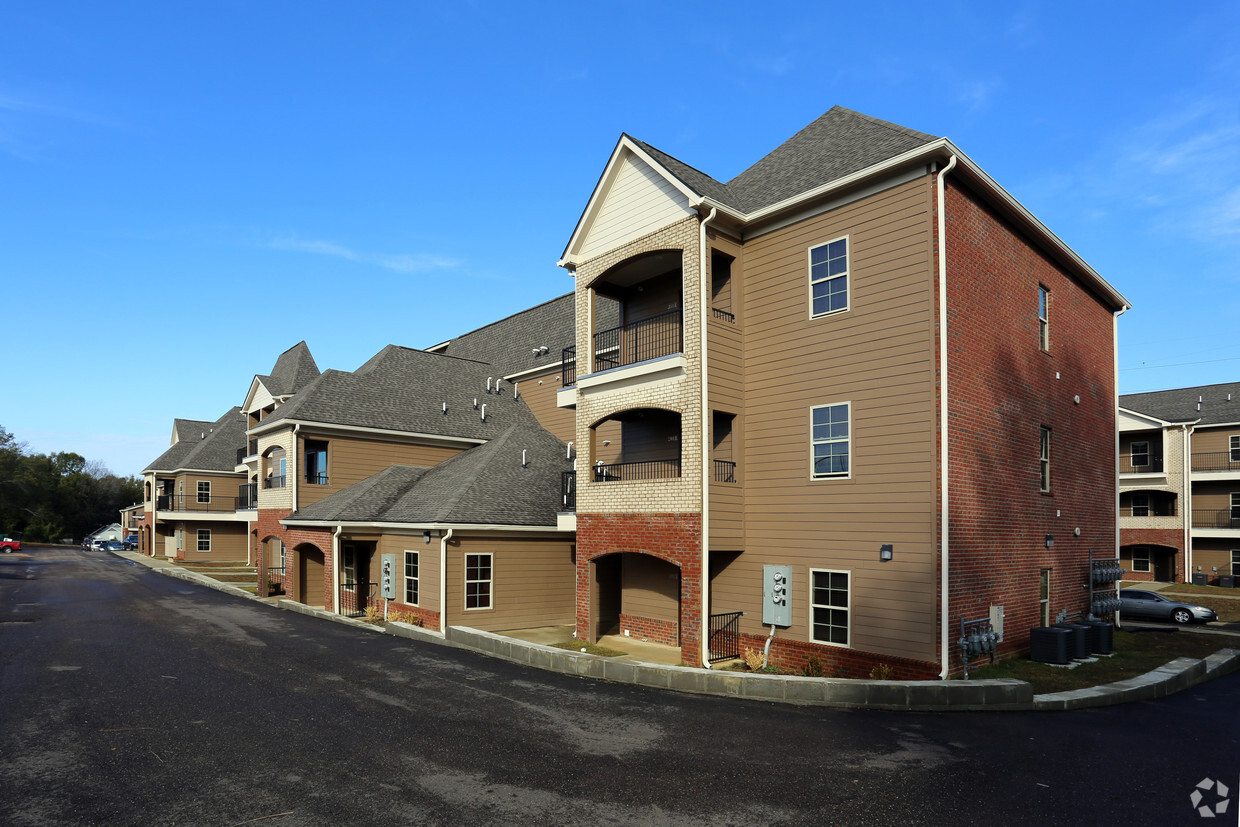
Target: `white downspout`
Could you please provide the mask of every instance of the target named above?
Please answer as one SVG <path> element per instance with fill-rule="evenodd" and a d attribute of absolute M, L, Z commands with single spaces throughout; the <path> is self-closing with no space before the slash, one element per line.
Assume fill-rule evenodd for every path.
<path fill-rule="evenodd" d="M 440 546 L 440 588 L 439 593 L 440 633 L 446 635 L 447 624 L 446 597 L 446 578 L 447 550 L 448 544 L 454 533 L 454 529 L 449 528 L 446 533 L 442 535 Z"/>
<path fill-rule="evenodd" d="M 936 180 L 938 236 L 938 288 L 940 391 L 939 395 L 941 464 L 940 475 L 941 498 L 940 571 L 941 604 L 940 613 L 941 641 L 941 662 L 940 679 L 947 679 L 950 670 L 949 573 L 949 471 L 948 436 L 949 432 L 948 387 L 948 325 L 946 279 L 946 244 L 945 197 L 944 178 L 956 165 L 957 159 L 954 153 L 947 164 L 939 173 Z"/>
<path fill-rule="evenodd" d="M 712 207 L 711 212 L 699 225 L 700 353 L 702 419 L 700 444 L 702 456 L 702 495 L 701 525 L 702 539 L 701 572 L 701 586 L 702 606 L 700 614 L 701 659 L 703 667 L 710 668 L 709 637 L 710 630 L 709 517 L 709 493 L 712 476 L 711 431 L 711 413 L 709 408 L 707 358 L 708 321 L 711 311 L 709 304 L 710 291 L 707 282 L 707 242 L 706 227 L 716 216 L 717 208 Z"/>
<path fill-rule="evenodd" d="M 332 570 L 333 568 L 332 610 L 334 614 L 340 614 L 340 539 L 343 529 L 343 525 L 337 525 L 332 537 Z"/>
<path fill-rule="evenodd" d="M 1185 572 L 1185 583 L 1192 583 L 1193 563 L 1191 528 L 1192 500 L 1191 457 L 1191 438 L 1193 423 L 1186 423 L 1182 425 L 1183 430 L 1182 451 L 1182 485 L 1185 495 L 1183 509 L 1184 524 Z M 1164 446 L 1164 456 L 1166 451 Z"/>

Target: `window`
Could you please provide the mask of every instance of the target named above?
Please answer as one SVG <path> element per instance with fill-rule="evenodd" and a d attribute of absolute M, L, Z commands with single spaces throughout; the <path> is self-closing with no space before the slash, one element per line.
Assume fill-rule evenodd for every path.
<path fill-rule="evenodd" d="M 404 590 L 404 602 L 409 605 L 418 605 L 419 597 L 419 553 L 415 551 L 405 551 Z"/>
<path fill-rule="evenodd" d="M 1038 292 L 1038 315 L 1039 337 L 1039 346 L 1042 351 L 1049 352 L 1049 291 L 1046 287 L 1039 285 Z"/>
<path fill-rule="evenodd" d="M 1045 568 L 1040 570 L 1039 582 L 1040 624 L 1044 627 L 1049 626 L 1051 621 L 1050 602 L 1051 572 L 1052 568 Z"/>
<path fill-rule="evenodd" d="M 492 554 L 465 554 L 465 609 L 490 609 L 492 605 Z"/>
<path fill-rule="evenodd" d="M 1229 458 L 1231 462 L 1240 462 L 1240 435 L 1233 435 L 1229 437 Z"/>
<path fill-rule="evenodd" d="M 1231 493 L 1230 498 L 1230 518 L 1233 523 L 1238 520 L 1240 520 L 1240 493 Z"/>
<path fill-rule="evenodd" d="M 1240 575 L 1240 550 L 1231 550 L 1231 573 L 1234 575 Z"/>
<path fill-rule="evenodd" d="M 197 503 L 210 503 L 211 499 L 211 482 L 209 481 L 201 480 L 197 482 Z"/>
<path fill-rule="evenodd" d="M 197 532 L 197 551 L 202 552 L 211 552 L 211 530 L 207 529 L 199 529 Z"/>
<path fill-rule="evenodd" d="M 850 403 L 846 403 L 818 406 L 811 408 L 812 464 L 812 478 L 847 477 L 850 473 Z"/>
<path fill-rule="evenodd" d="M 1040 429 L 1040 491 L 1049 493 L 1051 489 L 1050 474 L 1051 429 L 1042 425 Z"/>
<path fill-rule="evenodd" d="M 355 586 L 357 582 L 356 569 L 356 550 L 354 546 L 350 545 L 346 545 L 342 547 L 342 560 L 341 567 L 342 571 L 343 585 L 347 587 L 351 587 Z"/>
<path fill-rule="evenodd" d="M 850 593 L 848 572 L 811 570 L 811 639 L 816 642 L 847 646 L 849 642 L 850 622 Z"/>
<path fill-rule="evenodd" d="M 1131 446 L 1130 460 L 1132 467 L 1149 466 L 1149 442 L 1133 442 Z"/>
<path fill-rule="evenodd" d="M 1132 564 L 1134 572 L 1151 572 L 1150 548 L 1142 546 L 1137 546 L 1132 549 Z"/>
<path fill-rule="evenodd" d="M 848 237 L 846 236 L 809 249 L 809 262 L 811 317 L 817 317 L 847 310 L 849 306 L 848 295 Z"/>
<path fill-rule="evenodd" d="M 305 481 L 309 484 L 326 485 L 328 481 L 327 468 L 327 453 L 328 443 L 324 441 L 307 439 L 304 444 Z"/>
<path fill-rule="evenodd" d="M 1145 517 L 1150 515 L 1150 498 L 1148 494 L 1132 494 L 1131 516 L 1136 517 Z"/>

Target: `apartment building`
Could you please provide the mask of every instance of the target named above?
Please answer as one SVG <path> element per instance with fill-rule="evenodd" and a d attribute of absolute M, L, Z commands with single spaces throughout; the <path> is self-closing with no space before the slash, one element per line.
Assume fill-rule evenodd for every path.
<path fill-rule="evenodd" d="M 575 412 L 576 631 L 585 640 L 613 631 L 679 646 L 686 665 L 712 661 L 712 640 L 732 633 L 754 649 L 769 644 L 772 662 L 798 670 L 817 660 L 828 674 L 865 677 L 877 666 L 905 679 L 957 672 L 962 621 L 991 619 L 1004 633 L 1003 653 L 1026 650 L 1029 630 L 1060 613 L 1086 610 L 1089 556 L 1115 556 L 1115 322 L 1128 304 L 1114 288 L 950 141 L 835 107 L 726 184 L 627 134 L 619 138 L 560 259 L 575 282 L 576 341 L 565 354 L 558 405 Z"/>
<path fill-rule="evenodd" d="M 1191 582 L 1197 577 L 1217 586 L 1221 577 L 1240 575 L 1240 383 L 1226 383 L 1121 396 L 1119 417 L 1120 555 L 1130 581 Z"/>

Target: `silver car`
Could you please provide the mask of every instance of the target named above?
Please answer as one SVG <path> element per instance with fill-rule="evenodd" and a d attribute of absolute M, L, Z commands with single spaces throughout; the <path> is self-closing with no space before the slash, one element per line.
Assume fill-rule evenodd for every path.
<path fill-rule="evenodd" d="M 1195 621 L 1206 622 L 1217 620 L 1217 614 L 1213 609 L 1190 603 L 1182 603 L 1171 600 L 1155 592 L 1135 589 L 1124 589 L 1119 592 L 1122 616 L 1130 618 L 1145 618 L 1161 620 L 1169 620 L 1182 625 Z"/>

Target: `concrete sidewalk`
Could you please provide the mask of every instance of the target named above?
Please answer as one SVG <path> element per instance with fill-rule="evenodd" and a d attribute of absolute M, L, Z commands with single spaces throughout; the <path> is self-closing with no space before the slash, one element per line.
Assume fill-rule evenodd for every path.
<path fill-rule="evenodd" d="M 559 673 L 684 692 L 826 707 L 902 711 L 1054 711 L 1104 706 L 1163 697 L 1240 670 L 1240 650 L 1225 648 L 1204 659 L 1180 658 L 1143 675 L 1111 684 L 1066 692 L 1034 695 L 1031 684 L 1017 680 L 879 681 L 733 672 L 638 661 L 634 658 L 605 658 L 466 627 L 449 626 L 443 633 L 393 621 L 381 627 L 282 598 L 260 598 L 244 590 L 179 567 L 167 560 L 132 552 L 112 552 L 115 556 L 148 566 L 156 571 L 257 602 L 343 624 L 361 630 L 465 649 Z"/>

